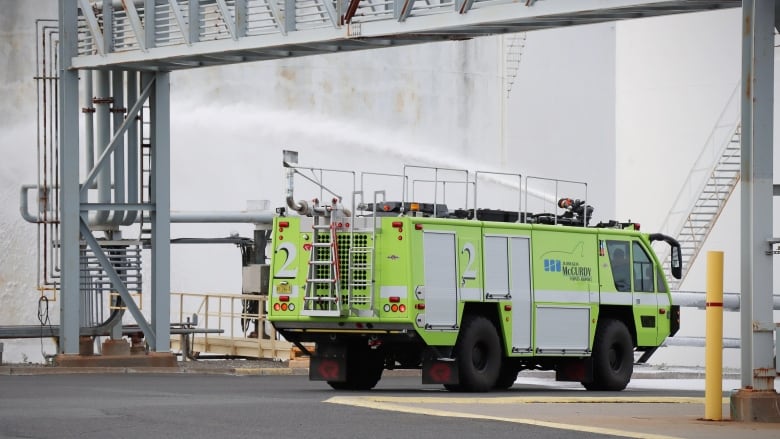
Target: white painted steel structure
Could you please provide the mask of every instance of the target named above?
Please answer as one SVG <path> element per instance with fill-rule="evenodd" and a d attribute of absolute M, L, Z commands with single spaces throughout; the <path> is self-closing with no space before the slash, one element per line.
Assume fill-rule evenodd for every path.
<path fill-rule="evenodd" d="M 101 256 L 100 242 L 94 237 L 88 214 L 99 211 L 147 211 L 152 221 L 152 315 L 150 324 L 131 306 L 130 311 L 138 321 L 153 351 L 168 351 L 170 339 L 170 250 L 170 188 L 169 71 L 180 69 L 395 46 L 619 20 L 743 6 L 743 39 L 742 198 L 743 386 L 772 390 L 774 377 L 756 371 L 772 369 L 772 251 L 772 187 L 773 28 L 775 24 L 775 2 L 771 0 L 698 0 L 676 1 L 602 0 L 345 0 L 129 0 L 118 1 L 60 0 L 59 137 L 62 158 L 60 166 L 62 284 L 60 353 L 78 353 L 79 319 L 79 258 L 80 238 L 90 247 L 126 302 L 133 302 L 113 268 Z M 89 204 L 84 189 L 111 161 L 98 159 L 85 181 L 79 176 L 79 70 L 107 70 L 115 74 L 144 72 L 137 101 L 147 101 L 150 108 L 151 194 L 149 203 L 127 203 L 117 198 Z M 106 157 L 123 148 L 117 141 L 102 142 Z M 124 136 L 125 124 L 115 129 L 114 136 Z"/>
<path fill-rule="evenodd" d="M 740 0 L 679 0 L 675 1 L 621 0 L 410 0 L 140 0 L 114 2 L 118 7 L 103 7 L 102 2 L 78 0 L 82 12 L 78 20 L 78 48 L 72 63 L 73 68 L 116 68 L 146 70 L 170 70 L 403 45 L 559 27 L 718 9 L 740 7 Z"/>

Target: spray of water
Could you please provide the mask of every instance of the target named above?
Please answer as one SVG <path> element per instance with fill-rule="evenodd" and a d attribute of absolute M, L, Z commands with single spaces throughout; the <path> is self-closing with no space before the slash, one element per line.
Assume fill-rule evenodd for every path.
<path fill-rule="evenodd" d="M 398 129 L 362 122 L 358 124 L 350 121 L 297 110 L 279 110 L 239 103 L 218 108 L 201 106 L 187 112 L 187 127 L 208 126 L 216 117 L 230 121 L 232 141 L 254 144 L 260 139 L 265 143 L 277 141 L 284 145 L 294 144 L 302 148 L 320 149 L 335 148 L 334 156 L 344 163 L 344 149 L 356 150 L 357 158 L 372 156 L 371 162 L 379 168 L 388 157 L 405 164 L 423 165 L 442 168 L 478 170 L 486 172 L 506 172 L 493 165 L 462 156 L 433 144 L 421 142 Z M 555 195 L 533 188 L 521 188 L 521 182 L 511 177 L 492 174 L 481 174 L 479 179 L 518 191 L 524 189 L 528 195 L 546 202 L 556 203 Z"/>

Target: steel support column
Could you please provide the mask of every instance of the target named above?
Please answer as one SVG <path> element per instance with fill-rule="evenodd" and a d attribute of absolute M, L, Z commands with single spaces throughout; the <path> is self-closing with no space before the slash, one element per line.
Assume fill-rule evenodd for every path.
<path fill-rule="evenodd" d="M 742 106 L 744 129 L 742 135 L 742 207 L 741 216 L 743 232 L 741 245 L 743 306 L 741 314 L 742 322 L 743 349 L 747 349 L 742 358 L 742 386 L 760 390 L 774 390 L 773 333 L 765 328 L 773 326 L 772 288 L 773 284 L 772 255 L 767 252 L 772 234 L 773 196 L 773 130 L 774 58 L 774 0 L 743 1 L 743 37 L 743 99 Z M 745 344 L 747 335 L 751 340 Z"/>
<path fill-rule="evenodd" d="M 77 22 L 78 0 L 60 0 L 59 5 L 59 82 L 59 141 L 61 154 L 60 161 L 60 252 L 61 256 L 60 319 L 59 354 L 79 354 L 80 305 L 79 294 L 80 290 L 79 281 L 79 214 L 80 199 L 79 182 L 79 86 L 78 71 L 70 69 L 72 59 L 77 53 Z"/>
<path fill-rule="evenodd" d="M 154 74 L 155 78 L 152 96 L 150 104 L 151 110 L 152 133 L 151 200 L 155 208 L 151 211 L 152 233 L 152 292 L 152 308 L 151 325 L 156 337 L 152 350 L 158 352 L 170 352 L 170 168 L 170 72 L 159 72 Z"/>

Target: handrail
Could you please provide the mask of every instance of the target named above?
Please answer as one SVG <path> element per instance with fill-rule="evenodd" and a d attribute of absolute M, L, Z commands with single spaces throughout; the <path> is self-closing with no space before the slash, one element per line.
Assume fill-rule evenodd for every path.
<path fill-rule="evenodd" d="M 171 308 L 172 320 L 183 321 L 193 314 L 197 315 L 198 328 L 203 329 L 203 346 L 213 346 L 217 339 L 228 344 L 228 351 L 235 351 L 240 344 L 256 354 L 250 356 L 264 357 L 263 352 L 272 351 L 274 357 L 283 358 L 277 353 L 288 353 L 292 344 L 283 340 L 278 332 L 268 324 L 265 312 L 268 297 L 264 295 L 248 294 L 171 292 L 172 304 L 177 304 L 179 309 Z M 257 302 L 257 307 L 247 306 L 253 302 Z M 214 335 L 213 331 L 219 331 L 220 335 Z"/>

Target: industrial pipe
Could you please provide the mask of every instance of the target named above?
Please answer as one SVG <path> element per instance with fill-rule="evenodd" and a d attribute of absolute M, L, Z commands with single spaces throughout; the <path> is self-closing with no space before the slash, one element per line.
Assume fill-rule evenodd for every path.
<path fill-rule="evenodd" d="M 23 219 L 31 223 L 40 223 L 44 222 L 39 218 L 29 213 L 28 202 L 28 193 L 30 189 L 39 189 L 40 192 L 39 185 L 30 184 L 22 185 L 20 192 L 20 212 Z M 41 208 L 40 204 L 38 211 L 40 214 Z M 41 197 L 39 192 L 38 198 L 40 201 Z"/>
<path fill-rule="evenodd" d="M 114 168 L 113 175 L 114 179 L 113 196 L 114 203 L 121 204 L 125 203 L 125 143 L 123 135 L 116 138 L 116 146 L 113 153 L 113 162 Z M 113 113 L 113 132 L 112 137 L 116 135 L 125 118 L 126 107 L 124 109 L 124 83 L 123 72 L 118 70 L 110 71 L 111 79 L 112 107 L 110 111 Z M 115 227 L 120 225 L 124 220 L 125 214 L 125 210 L 116 210 L 110 213 L 109 219 L 109 223 Z"/>
<path fill-rule="evenodd" d="M 242 223 L 265 224 L 272 224 L 276 212 L 265 210 L 267 211 L 237 211 L 233 212 L 199 211 L 182 212 L 170 211 L 170 223 Z"/>
<path fill-rule="evenodd" d="M 97 156 L 101 156 L 105 150 L 110 141 L 111 134 L 110 125 L 110 112 L 109 79 L 108 72 L 99 70 L 94 72 L 94 77 L 96 84 L 96 96 L 93 102 L 95 103 L 96 129 Z M 108 162 L 104 162 L 99 171 L 96 178 L 99 203 L 111 203 L 111 174 Z M 109 211 L 97 211 L 90 219 L 90 225 L 106 226 L 109 215 Z"/>
<path fill-rule="evenodd" d="M 92 169 L 95 163 L 94 150 L 94 117 L 95 109 L 92 102 L 93 92 L 92 70 L 86 70 L 85 72 L 83 92 L 84 106 L 82 111 L 84 114 L 84 123 L 86 159 L 86 169 Z"/>
<path fill-rule="evenodd" d="M 672 292 L 672 303 L 684 307 L 693 307 L 701 309 L 705 309 L 706 301 L 706 297 L 704 293 L 698 292 L 683 291 L 681 292 Z M 725 293 L 722 300 L 724 309 L 731 311 L 735 311 L 740 309 L 740 293 Z M 773 297 L 773 309 L 780 310 L 780 295 L 775 294 Z"/>
<path fill-rule="evenodd" d="M 138 188 L 139 175 L 138 117 L 134 122 L 128 126 L 127 131 L 127 202 L 133 205 L 139 201 L 139 186 Z M 138 72 L 127 71 L 127 107 L 132 108 L 138 99 Z M 136 220 L 138 212 L 134 210 L 130 210 L 126 212 L 121 225 L 131 225 Z"/>

